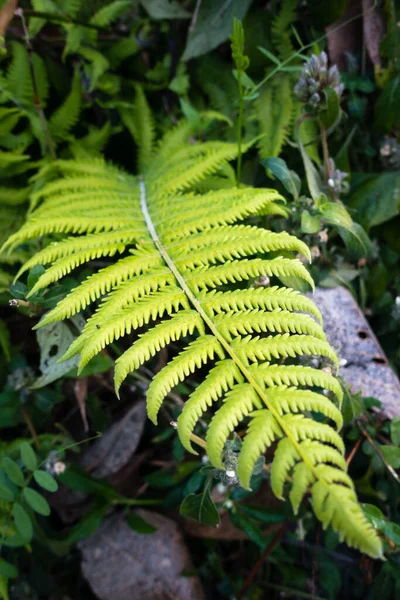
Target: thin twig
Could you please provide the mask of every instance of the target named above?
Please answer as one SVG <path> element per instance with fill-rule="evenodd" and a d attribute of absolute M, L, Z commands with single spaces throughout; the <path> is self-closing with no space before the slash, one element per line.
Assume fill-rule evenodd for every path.
<path fill-rule="evenodd" d="M 396 481 L 400 484 L 400 479 L 396 472 L 391 465 L 389 465 L 379 447 L 375 443 L 372 439 L 367 430 L 361 424 L 359 420 L 357 420 L 357 424 L 359 428 L 368 441 L 387 469 Z"/>
<path fill-rule="evenodd" d="M 22 408 L 22 411 L 24 419 L 28 427 L 34 441 L 35 446 L 38 451 L 40 448 L 40 444 L 35 428 L 31 419 L 28 413 L 25 408 Z"/>
<path fill-rule="evenodd" d="M 196 3 L 192 18 L 191 23 L 189 28 L 189 32 L 193 32 L 195 28 L 199 11 L 201 3 L 202 0 L 197 0 Z"/>
<path fill-rule="evenodd" d="M 346 461 L 347 467 L 349 466 L 359 448 L 363 439 L 363 438 L 360 437 L 357 441 L 349 455 Z"/>
<path fill-rule="evenodd" d="M 242 600 L 247 590 L 250 586 L 255 577 L 261 568 L 264 562 L 268 557 L 279 542 L 285 534 L 290 524 L 291 523 L 285 522 L 279 529 L 274 537 L 264 551 L 260 558 L 256 563 L 253 568 L 248 575 L 237 597 L 237 600 Z"/>

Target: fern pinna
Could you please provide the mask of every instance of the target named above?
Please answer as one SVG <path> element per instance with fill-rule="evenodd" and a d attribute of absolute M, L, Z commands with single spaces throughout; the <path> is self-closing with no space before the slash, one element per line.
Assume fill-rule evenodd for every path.
<path fill-rule="evenodd" d="M 91 275 L 42 318 L 38 327 L 68 318 L 99 300 L 99 306 L 64 357 L 80 354 L 80 369 L 106 346 L 140 328 L 146 328 L 115 363 L 115 386 L 117 393 L 126 376 L 172 342 L 184 339 L 184 347 L 153 379 L 146 394 L 149 419 L 156 423 L 161 404 L 172 388 L 196 370 L 211 362 L 209 373 L 190 396 L 178 420 L 179 436 L 185 448 L 192 452 L 191 437 L 199 417 L 215 403 L 218 407 L 210 423 L 206 443 L 209 459 L 217 468 L 223 468 L 225 442 L 239 424 L 249 422 L 237 468 L 241 485 L 248 489 L 255 461 L 272 445 L 277 445 L 270 472 L 273 491 L 281 499 L 286 485 L 291 486 L 290 499 L 296 512 L 305 493 L 310 491 L 313 509 L 326 528 L 330 524 L 348 543 L 375 557 L 381 556 L 381 543 L 358 504 L 353 484 L 346 472 L 343 441 L 338 431 L 342 426 L 340 385 L 332 375 L 316 368 L 293 364 L 299 355 L 320 355 L 337 365 L 337 357 L 323 335 L 320 313 L 312 301 L 287 287 L 252 287 L 248 284 L 261 275 L 278 278 L 299 277 L 313 285 L 309 273 L 298 259 L 279 256 L 293 251 L 310 257 L 306 245 L 287 233 L 275 233 L 241 221 L 254 215 L 284 214 L 284 199 L 275 190 L 235 187 L 228 161 L 235 157 L 236 145 L 228 143 L 189 141 L 190 125 L 184 122 L 167 134 L 154 150 L 153 129 L 142 125 L 140 134 L 142 175 L 134 177 L 99 159 L 85 162 L 60 160 L 46 170 L 58 176 L 33 196 L 33 208 L 25 225 L 5 243 L 9 250 L 31 238 L 51 234 L 73 234 L 49 243 L 24 265 L 20 273 L 36 265 L 50 265 L 29 293 L 34 294 L 92 259 L 124 253 L 122 257 Z M 326 420 L 314 420 L 311 413 L 320 413 Z M 199 193 L 207 184 L 212 191 Z M 132 124 L 134 136 L 140 125 Z"/>

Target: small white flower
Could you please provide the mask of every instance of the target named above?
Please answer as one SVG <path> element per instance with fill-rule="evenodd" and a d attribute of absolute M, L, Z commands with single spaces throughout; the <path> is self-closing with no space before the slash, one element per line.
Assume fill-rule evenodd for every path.
<path fill-rule="evenodd" d="M 53 468 L 54 472 L 54 474 L 59 475 L 65 472 L 66 468 L 66 464 L 64 462 L 60 461 L 59 461 L 55 463 Z"/>
<path fill-rule="evenodd" d="M 236 474 L 234 470 L 227 470 L 226 473 L 227 477 L 232 478 L 234 478 Z"/>

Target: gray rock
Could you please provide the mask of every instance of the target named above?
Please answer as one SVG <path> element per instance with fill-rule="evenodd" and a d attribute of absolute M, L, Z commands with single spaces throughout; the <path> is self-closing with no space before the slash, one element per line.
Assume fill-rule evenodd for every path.
<path fill-rule="evenodd" d="M 154 533 L 144 535 L 133 531 L 126 522 L 122 514 L 115 514 L 105 520 L 97 531 L 78 545 L 83 554 L 82 571 L 97 597 L 102 600 L 205 600 L 198 576 L 182 576 L 181 572 L 194 570 L 191 559 L 180 530 L 176 523 L 159 514 L 145 510 L 137 510 L 138 514 L 158 529 Z"/>
<path fill-rule="evenodd" d="M 351 388 L 353 392 L 361 391 L 364 397 L 374 397 L 382 402 L 383 411 L 389 417 L 400 416 L 400 381 L 390 366 L 386 357 L 379 343 L 359 307 L 348 290 L 342 287 L 327 289 L 318 287 L 312 298 L 322 313 L 325 331 L 328 339 L 337 352 L 341 361 L 340 374 Z"/>

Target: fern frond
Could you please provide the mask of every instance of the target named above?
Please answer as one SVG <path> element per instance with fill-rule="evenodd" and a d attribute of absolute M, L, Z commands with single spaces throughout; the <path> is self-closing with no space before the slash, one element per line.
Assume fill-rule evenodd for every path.
<path fill-rule="evenodd" d="M 291 40 L 292 34 L 290 27 L 296 20 L 297 0 L 283 0 L 281 9 L 278 15 L 275 16 L 271 27 L 272 41 L 281 59 L 284 60 L 288 59 L 295 51 Z"/>
<path fill-rule="evenodd" d="M 192 310 L 188 310 L 175 313 L 170 320 L 164 321 L 140 336 L 138 340 L 116 361 L 115 374 L 115 386 L 118 389 L 129 373 L 136 370 L 159 351 L 174 341 L 193 333 L 195 329 L 202 335 L 205 333 L 203 323 L 198 313 Z"/>
<path fill-rule="evenodd" d="M 223 404 L 213 417 L 207 432 L 207 453 L 212 463 L 219 468 L 223 468 L 222 455 L 224 447 L 229 435 L 241 422 L 246 417 L 256 408 L 261 409 L 261 404 L 260 399 L 251 385 L 247 383 L 243 383 L 235 386 L 231 391 L 227 393 Z"/>
<path fill-rule="evenodd" d="M 321 327 L 309 315 L 294 314 L 288 311 L 278 310 L 268 313 L 255 309 L 248 311 L 236 312 L 232 311 L 222 314 L 217 315 L 214 320 L 220 330 L 227 339 L 238 336 L 256 332 L 256 333 L 267 332 L 307 334 L 325 340 L 325 335 Z"/>
<path fill-rule="evenodd" d="M 318 412 L 335 422 L 337 429 L 340 430 L 343 424 L 343 418 L 341 412 L 334 404 L 321 394 L 309 391 L 299 390 L 295 388 L 278 387 L 268 393 L 271 403 L 281 415 L 295 413 L 302 411 Z"/>
<path fill-rule="evenodd" d="M 237 383 L 243 383 L 243 376 L 233 360 L 226 359 L 217 363 L 215 367 L 210 371 L 206 378 L 196 389 L 185 404 L 182 411 L 178 419 L 178 427 L 182 443 L 186 449 L 195 454 L 197 454 L 193 449 L 191 443 L 191 436 L 198 421 L 206 410 L 215 402 L 220 398 Z"/>
<path fill-rule="evenodd" d="M 51 115 L 49 122 L 49 130 L 52 138 L 59 141 L 63 141 L 72 128 L 77 122 L 81 108 L 81 90 L 80 73 L 78 68 L 76 68 L 73 75 L 72 86 L 70 93 L 63 104 Z"/>
<path fill-rule="evenodd" d="M 224 358 L 224 353 L 220 344 L 214 336 L 208 335 L 202 335 L 196 340 L 188 345 L 186 349 L 177 356 L 161 371 L 155 376 L 149 387 L 147 397 L 147 407 L 149 418 L 156 424 L 159 409 L 165 397 L 173 387 L 183 380 L 190 374 L 194 372 L 196 368 L 200 368 L 210 360 L 214 359 L 215 355 L 222 359 Z"/>
<path fill-rule="evenodd" d="M 270 365 L 268 362 L 261 365 L 255 365 L 253 369 L 256 378 L 268 387 L 280 386 L 317 387 L 331 391 L 335 394 L 340 407 L 343 396 L 343 392 L 340 384 L 338 380 L 328 373 L 310 367 L 293 365 Z"/>
<path fill-rule="evenodd" d="M 321 355 L 330 358 L 334 364 L 338 365 L 338 359 L 328 342 L 311 336 L 293 335 L 287 333 L 263 338 L 255 337 L 237 338 L 233 340 L 232 345 L 243 360 L 247 359 L 255 362 L 262 361 L 269 361 L 274 358 L 279 359 L 282 357 L 288 357 L 295 358 L 304 354 L 311 355 Z"/>
<path fill-rule="evenodd" d="M 147 324 L 152 320 L 163 316 L 165 312 L 169 315 L 181 307 L 188 310 L 189 306 L 186 297 L 180 288 L 172 285 L 166 287 L 155 294 L 148 296 L 142 300 L 121 310 L 115 314 L 103 325 L 99 325 L 96 331 L 91 332 L 90 338 L 81 349 L 81 356 L 79 366 L 79 373 L 89 361 L 105 347 L 114 341 Z M 82 345 L 86 339 L 82 336 Z"/>
<path fill-rule="evenodd" d="M 10 237 L 4 248 L 10 250 L 43 233 L 50 237 L 48 245 L 26 264 L 25 269 L 40 263 L 49 267 L 30 292 L 35 293 L 95 257 L 104 257 L 111 263 L 83 281 L 40 321 L 39 326 L 65 319 L 91 305 L 97 308 L 63 358 L 80 354 L 80 369 L 105 347 L 145 326 L 151 325 L 131 342 L 116 362 L 115 383 L 117 393 L 126 376 L 175 340 L 183 347 L 152 380 L 147 393 L 148 416 L 155 422 L 165 396 L 188 376 L 214 360 L 208 375 L 190 396 L 178 420 L 178 432 L 185 447 L 192 452 L 190 438 L 200 417 L 220 399 L 221 407 L 214 413 L 207 435 L 207 449 L 212 465 L 223 467 L 225 443 L 234 429 L 250 419 L 237 465 L 241 484 L 248 488 L 255 461 L 275 441 L 279 442 L 270 471 L 274 490 L 281 497 L 288 479 L 292 476 L 291 500 L 295 510 L 310 487 L 316 513 L 326 525 L 331 524 L 349 543 L 377 557 L 381 551 L 379 538 L 366 524 L 346 471 L 343 442 L 337 431 L 343 424 L 339 409 L 342 394 L 336 378 L 317 369 L 282 363 L 282 359 L 310 355 L 327 357 L 337 366 L 337 358 L 320 328 L 321 315 L 311 300 L 286 287 L 228 289 L 224 287 L 265 275 L 283 279 L 293 274 L 313 285 L 309 273 L 297 259 L 268 257 L 268 252 L 300 252 L 310 256 L 303 244 L 284 234 L 276 234 L 239 222 L 255 215 L 283 211 L 283 198 L 273 190 L 227 187 L 200 194 L 198 185 L 210 176 L 220 176 L 229 171 L 227 164 L 237 153 L 237 145 L 217 142 L 189 142 L 191 127 L 184 123 L 169 132 L 158 146 L 153 143 L 153 129 L 136 122 L 131 126 L 140 147 L 141 176 L 133 177 L 99 159 L 76 161 L 61 160 L 43 168 L 43 176 L 54 179 L 33 196 L 31 213 L 18 233 Z M 312 419 L 314 412 L 326 418 L 327 423 Z M 320 391 L 334 392 L 335 403 Z M 121 251 L 129 251 L 129 256 L 115 258 Z M 143 100 L 138 91 L 137 105 Z M 60 240 L 60 233 L 70 234 Z"/>
<path fill-rule="evenodd" d="M 250 260 L 245 259 L 240 261 L 227 261 L 222 265 L 196 268 L 188 278 L 190 285 L 196 292 L 208 287 L 215 287 L 224 284 L 256 278 L 260 276 L 277 277 L 297 276 L 305 280 L 312 288 L 314 287 L 313 280 L 304 266 L 298 259 L 291 259 L 277 258 L 270 260 L 256 259 Z"/>
<path fill-rule="evenodd" d="M 282 431 L 274 415 L 268 409 L 262 409 L 252 413 L 250 422 L 239 457 L 237 468 L 237 472 L 243 488 L 249 489 L 251 476 L 255 463 L 259 458 L 274 441 L 282 436 Z"/>
<path fill-rule="evenodd" d="M 255 102 L 255 115 L 261 136 L 258 142 L 259 153 L 261 158 L 265 158 L 279 156 L 284 145 L 287 141 L 290 135 L 292 122 L 294 114 L 293 89 L 293 83 L 289 75 L 283 74 L 273 79 L 269 85 L 265 87 Z"/>
<path fill-rule="evenodd" d="M 138 165 L 140 172 L 148 167 L 152 152 L 154 140 L 155 128 L 152 114 L 144 93 L 142 88 L 139 84 L 135 84 L 135 103 L 133 108 L 121 108 L 120 112 L 122 120 L 132 135 L 139 149 L 138 160 Z"/>
<path fill-rule="evenodd" d="M 123 13 L 131 8 L 131 4 L 130 0 L 116 0 L 108 4 L 99 9 L 93 16 L 90 20 L 91 25 L 96 25 L 100 27 L 107 27 L 123 14 Z"/>

